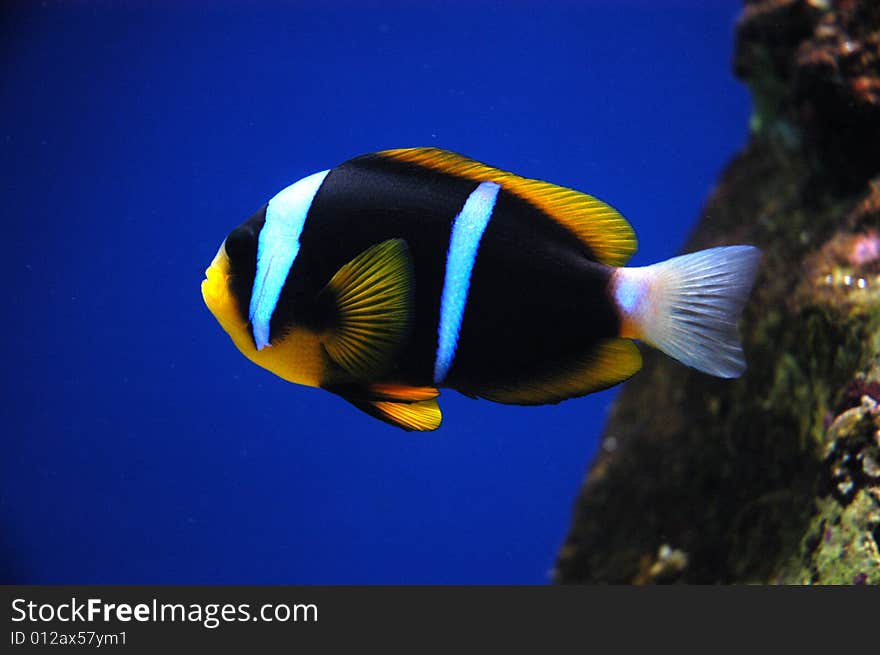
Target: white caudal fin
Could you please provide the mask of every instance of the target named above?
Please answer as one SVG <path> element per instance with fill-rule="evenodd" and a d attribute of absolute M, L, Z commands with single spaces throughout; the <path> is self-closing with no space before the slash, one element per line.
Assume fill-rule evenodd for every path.
<path fill-rule="evenodd" d="M 758 268 L 761 251 L 751 246 L 730 246 L 713 248 L 674 258 L 646 267 L 616 269 L 612 289 L 623 318 L 622 336 L 641 339 L 683 363 L 706 373 L 725 378 L 739 377 L 745 370 L 746 364 L 737 332 L 737 322 L 751 290 Z"/>

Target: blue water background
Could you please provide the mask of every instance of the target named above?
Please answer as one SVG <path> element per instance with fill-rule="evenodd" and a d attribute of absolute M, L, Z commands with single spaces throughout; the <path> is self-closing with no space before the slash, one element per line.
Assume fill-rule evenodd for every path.
<path fill-rule="evenodd" d="M 384 148 L 429 145 L 456 150 L 500 167 L 587 191 L 616 205 L 634 225 L 641 245 L 633 263 L 647 265 L 679 251 L 723 165 L 746 141 L 748 94 L 730 73 L 736 1 L 262 3 L 168 2 L 6 4 L 0 24 L 0 188 L 3 215 L 2 452 L 0 459 L 0 583 L 545 583 L 569 525 L 572 507 L 615 390 L 543 408 L 508 407 L 443 392 L 444 425 L 436 434 L 404 433 L 374 420 L 326 392 L 289 385 L 242 358 L 205 308 L 198 289 L 204 271 L 225 235 L 286 184 L 354 156 Z"/>

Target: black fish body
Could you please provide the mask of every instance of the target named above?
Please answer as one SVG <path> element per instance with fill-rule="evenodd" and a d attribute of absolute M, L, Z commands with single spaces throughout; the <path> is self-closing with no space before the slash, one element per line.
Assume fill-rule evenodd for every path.
<path fill-rule="evenodd" d="M 635 236 L 626 221 L 612 208 L 591 196 L 508 173 L 442 150 L 423 147 L 365 155 L 290 185 L 226 238 L 202 285 L 205 301 L 244 355 L 290 381 L 331 390 L 378 418 L 407 429 L 434 429 L 440 424 L 437 389 L 443 387 L 504 403 L 535 404 L 557 402 L 616 384 L 637 372 L 642 359 L 631 339 L 637 337 L 663 348 L 670 339 L 673 357 L 728 378 L 744 368 L 734 326 L 754 277 L 758 251 L 748 247 L 721 248 L 699 263 L 698 279 L 715 276 L 709 295 L 726 320 L 694 335 L 717 343 L 682 358 L 679 330 L 667 335 L 669 319 L 655 316 L 666 284 L 675 284 L 687 265 L 660 270 L 619 268 L 635 250 Z M 720 341 L 727 344 L 727 361 L 718 362 Z"/>

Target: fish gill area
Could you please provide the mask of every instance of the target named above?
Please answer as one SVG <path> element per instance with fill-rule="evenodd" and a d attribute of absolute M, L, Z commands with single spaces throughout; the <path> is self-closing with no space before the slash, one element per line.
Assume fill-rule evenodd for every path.
<path fill-rule="evenodd" d="M 572 524 L 553 573 L 555 583 L 689 583 L 880 584 L 880 4 L 875 0 L 747 0 L 737 22 L 733 69 L 752 93 L 753 109 L 747 146 L 726 166 L 684 251 L 729 244 L 751 243 L 763 249 L 761 269 L 740 327 L 749 368 L 740 380 L 717 380 L 686 368 L 654 350 L 643 349 L 644 369 L 623 387 L 611 411 L 597 456 L 575 501 Z"/>

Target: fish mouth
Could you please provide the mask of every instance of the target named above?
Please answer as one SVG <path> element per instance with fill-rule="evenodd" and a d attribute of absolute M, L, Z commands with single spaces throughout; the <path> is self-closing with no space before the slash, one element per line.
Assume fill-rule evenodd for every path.
<path fill-rule="evenodd" d="M 229 262 L 227 254 L 225 250 L 225 240 L 221 245 L 213 260 L 209 266 L 205 271 L 205 277 L 201 283 L 201 289 L 204 301 L 210 309 L 213 302 L 221 298 L 227 287 L 227 282 L 230 276 L 229 269 Z"/>
<path fill-rule="evenodd" d="M 206 272 L 206 278 L 201 281 L 201 291 L 204 302 L 210 308 L 218 296 L 218 292 L 216 278 L 214 278 L 209 274 L 210 270 Z"/>

